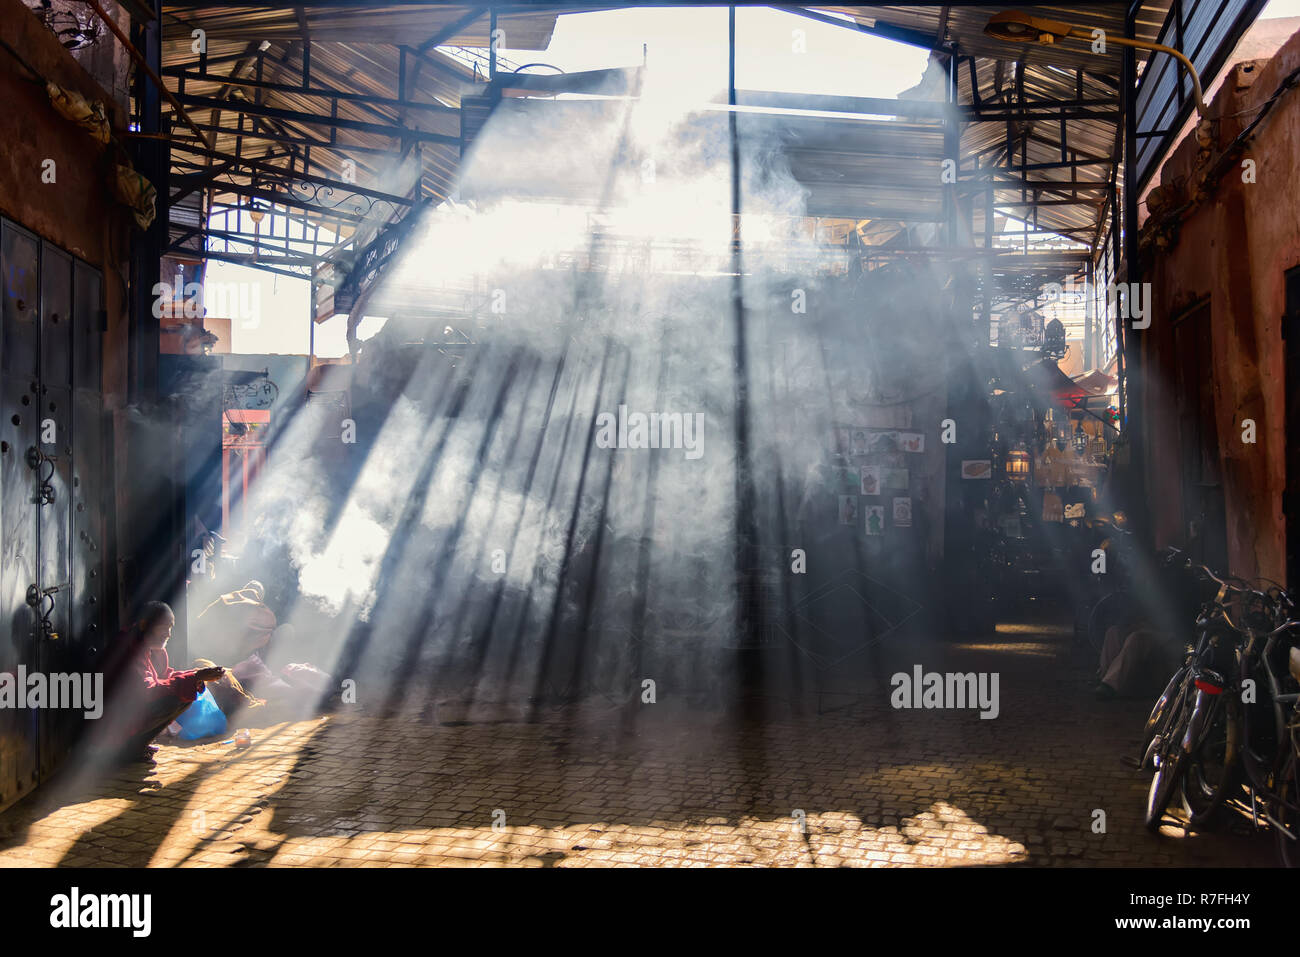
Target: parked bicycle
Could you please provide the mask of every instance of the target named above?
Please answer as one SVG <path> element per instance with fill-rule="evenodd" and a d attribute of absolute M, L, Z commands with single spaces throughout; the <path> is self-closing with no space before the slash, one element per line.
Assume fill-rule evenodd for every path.
<path fill-rule="evenodd" d="M 1300 686 L 1300 623 L 1293 618 L 1295 603 L 1285 589 L 1271 583 L 1262 589 L 1240 579 L 1219 577 L 1204 566 L 1185 565 L 1196 577 L 1214 589 L 1214 597 L 1204 602 L 1196 622 L 1196 643 L 1153 707 L 1142 736 L 1141 766 L 1155 768 L 1148 794 L 1145 825 L 1157 831 L 1175 794 L 1181 790 L 1183 806 L 1193 827 L 1206 827 L 1215 821 L 1227 802 L 1247 786 L 1253 820 L 1263 816 L 1276 831 L 1280 856 L 1287 867 L 1300 863 L 1300 724 L 1296 688 Z"/>
<path fill-rule="evenodd" d="M 1208 723 L 1209 730 L 1189 756 L 1183 785 L 1184 807 L 1193 826 L 1208 827 L 1216 823 L 1227 802 L 1239 796 L 1244 785 L 1252 819 L 1258 827 L 1261 817 L 1274 828 L 1282 861 L 1289 866 L 1299 863 L 1297 816 L 1297 706 L 1300 675 L 1300 621 L 1294 620 L 1295 607 L 1291 596 L 1279 586 L 1271 585 L 1262 590 L 1250 589 L 1237 594 L 1237 621 L 1221 613 L 1225 625 L 1233 630 L 1234 652 L 1227 672 L 1223 700 Z"/>
<path fill-rule="evenodd" d="M 1203 731 L 1225 684 L 1221 671 L 1214 667 L 1223 658 L 1222 637 L 1218 631 L 1209 627 L 1214 610 L 1225 596 L 1226 583 L 1221 583 L 1218 594 L 1197 619 L 1197 643 L 1153 707 L 1144 730 L 1141 766 L 1155 768 L 1148 792 L 1145 823 L 1149 830 L 1157 831 L 1163 822 L 1164 813 L 1181 785 L 1187 766 L 1187 756 L 1201 745 Z"/>

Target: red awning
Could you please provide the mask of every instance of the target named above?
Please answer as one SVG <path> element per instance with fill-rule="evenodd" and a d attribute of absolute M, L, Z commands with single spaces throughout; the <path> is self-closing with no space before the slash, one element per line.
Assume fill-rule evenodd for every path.
<path fill-rule="evenodd" d="M 1075 384 L 1092 395 L 1100 396 L 1110 394 L 1117 390 L 1117 382 L 1115 378 L 1100 370 L 1094 370 L 1074 378 Z"/>
<path fill-rule="evenodd" d="M 1045 359 L 1031 367 L 1032 380 L 1039 392 L 1050 392 L 1054 399 L 1061 402 L 1074 402 L 1080 399 L 1091 397 L 1093 393 L 1072 380 L 1061 371 L 1056 361 L 1051 359 Z"/>

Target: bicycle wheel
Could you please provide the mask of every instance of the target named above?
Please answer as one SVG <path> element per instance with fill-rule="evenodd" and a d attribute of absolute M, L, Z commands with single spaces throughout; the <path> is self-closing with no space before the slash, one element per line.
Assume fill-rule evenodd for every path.
<path fill-rule="evenodd" d="M 1171 678 L 1163 692 L 1157 699 L 1150 713 L 1142 734 L 1138 756 L 1140 770 L 1149 767 L 1154 756 L 1151 752 L 1151 746 L 1157 735 L 1177 710 L 1179 693 L 1182 689 L 1188 666 L 1184 664 Z"/>
<path fill-rule="evenodd" d="M 1300 763 L 1294 747 L 1279 777 L 1277 790 L 1278 802 L 1273 816 L 1281 827 L 1274 827 L 1280 861 L 1284 867 L 1300 867 Z"/>
<path fill-rule="evenodd" d="M 1237 789 L 1240 778 L 1238 743 L 1240 731 L 1239 709 L 1235 707 L 1236 699 L 1228 695 L 1220 695 L 1213 705 L 1213 711 L 1208 717 L 1201 739 L 1187 757 L 1183 786 L 1183 805 L 1192 826 L 1200 828 L 1212 826 L 1217 821 L 1225 801 Z"/>
<path fill-rule="evenodd" d="M 1194 698 L 1190 696 L 1191 684 L 1189 671 L 1180 686 L 1176 709 L 1171 712 L 1170 719 L 1159 734 L 1155 758 L 1156 770 L 1149 789 L 1144 825 L 1150 832 L 1157 832 L 1163 822 L 1163 816 L 1180 784 L 1185 768 L 1185 753 L 1182 746 L 1182 740 L 1192 716 Z"/>
<path fill-rule="evenodd" d="M 1183 773 L 1185 756 L 1180 743 L 1176 742 L 1172 748 L 1164 750 L 1149 789 L 1144 824 L 1150 832 L 1158 832 L 1163 823 L 1163 818 Z"/>

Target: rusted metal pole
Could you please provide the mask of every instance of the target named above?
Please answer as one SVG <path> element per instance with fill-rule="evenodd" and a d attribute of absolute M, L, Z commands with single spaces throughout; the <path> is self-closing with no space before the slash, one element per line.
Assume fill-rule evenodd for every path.
<path fill-rule="evenodd" d="M 165 85 L 163 81 L 149 65 L 146 59 L 134 46 L 114 21 L 95 0 L 83 0 L 100 18 L 124 47 L 133 60 L 146 72 L 162 95 L 203 144 L 211 148 L 211 144 L 177 99 Z"/>

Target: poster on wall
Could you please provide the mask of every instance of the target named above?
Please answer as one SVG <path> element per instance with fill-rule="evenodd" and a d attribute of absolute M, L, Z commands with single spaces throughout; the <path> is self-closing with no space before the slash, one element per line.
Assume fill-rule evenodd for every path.
<path fill-rule="evenodd" d="M 883 534 L 884 524 L 884 505 L 870 505 L 865 507 L 865 524 L 866 534 L 877 536 Z"/>
<path fill-rule="evenodd" d="M 861 466 L 860 481 L 860 494 L 873 496 L 880 494 L 881 486 L 880 467 L 873 465 Z"/>
<path fill-rule="evenodd" d="M 917 432 L 900 432 L 898 435 L 898 450 L 908 453 L 920 453 L 924 452 L 924 434 Z"/>
<path fill-rule="evenodd" d="M 881 489 L 907 492 L 909 487 L 909 469 L 886 468 L 881 470 Z"/>
<path fill-rule="evenodd" d="M 860 477 L 858 469 L 850 467 L 835 467 L 833 480 L 835 484 L 836 495 L 851 495 L 855 496 L 859 493 Z"/>
<path fill-rule="evenodd" d="M 854 525 L 857 523 L 858 511 L 858 503 L 856 495 L 841 495 L 839 498 L 839 523 L 843 525 Z"/>
<path fill-rule="evenodd" d="M 849 454 L 851 445 L 851 428 L 844 426 L 838 426 L 833 429 L 832 442 L 832 449 L 835 453 L 843 455 Z"/>
<path fill-rule="evenodd" d="M 855 455 L 865 455 L 869 450 L 868 432 L 864 429 L 856 428 L 851 430 L 851 441 L 850 454 Z"/>
<path fill-rule="evenodd" d="M 871 434 L 868 439 L 869 451 L 873 453 L 890 453 L 899 451 L 899 439 L 900 433 L 895 431 L 884 431 Z"/>
<path fill-rule="evenodd" d="M 912 506 L 910 497 L 895 497 L 893 500 L 893 523 L 895 527 L 910 527 L 912 524 Z"/>
<path fill-rule="evenodd" d="M 991 460 L 985 459 L 979 460 L 963 460 L 961 466 L 961 479 L 987 479 L 991 477 Z"/>

